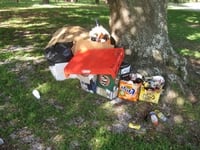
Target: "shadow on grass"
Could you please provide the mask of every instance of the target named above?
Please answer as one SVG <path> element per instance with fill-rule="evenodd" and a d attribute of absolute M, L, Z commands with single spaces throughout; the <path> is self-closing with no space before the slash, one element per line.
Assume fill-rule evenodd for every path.
<path fill-rule="evenodd" d="M 39 43 L 43 46 L 49 41 L 52 35 L 57 29 L 62 27 L 66 25 L 81 25 L 89 30 L 90 29 L 95 26 L 95 19 L 98 18 L 101 24 L 108 24 L 108 17 L 104 17 L 108 15 L 108 10 L 102 11 L 95 11 L 102 8 L 88 7 L 81 7 L 77 6 L 72 8 L 45 8 L 29 9 L 13 11 L 8 11 L 2 12 L 2 15 L 0 29 L 1 40 L 0 45 L 3 48 L 7 47 L 10 45 L 20 45 L 24 46 L 25 45 Z"/>
<path fill-rule="evenodd" d="M 90 30 L 95 24 L 95 18 L 99 19 L 100 23 L 107 27 L 108 21 L 108 10 L 103 7 L 92 7 L 86 6 L 82 7 L 74 5 L 73 7 L 55 8 L 20 9 L 5 11 L 1 12 L 0 37 L 1 35 L 0 48 L 0 71 L 1 75 L 0 86 L 1 95 L 0 93 L 1 105 L 0 110 L 1 116 L 0 133 L 6 144 L 18 147 L 23 144 L 27 145 L 34 144 L 36 139 L 32 138 L 33 142 L 23 140 L 33 134 L 34 136 L 39 137 L 40 144 L 49 146 L 56 149 L 80 149 L 132 149 L 133 147 L 144 149 L 151 147 L 159 149 L 176 148 L 183 148 L 185 145 L 179 147 L 176 143 L 186 142 L 186 146 L 189 141 L 195 145 L 198 141 L 198 137 L 195 139 L 197 132 L 190 136 L 190 132 L 184 133 L 189 138 L 188 141 L 180 138 L 184 129 L 189 127 L 184 127 L 180 123 L 175 131 L 171 129 L 160 135 L 154 128 L 146 135 L 138 135 L 134 132 L 113 133 L 110 129 L 118 117 L 109 105 L 109 101 L 106 99 L 97 95 L 87 93 L 81 90 L 78 80 L 69 80 L 58 82 L 53 78 L 48 69 L 48 65 L 43 56 L 43 49 L 50 39 L 52 34 L 59 28 L 65 25 L 80 25 Z M 179 16 L 172 16 L 171 25 L 171 36 L 180 43 L 179 37 L 176 37 L 176 33 L 182 33 L 182 30 L 178 32 L 180 23 L 177 21 L 185 21 L 185 14 L 180 13 Z M 171 102 L 170 107 L 175 107 L 175 111 L 171 112 L 178 114 L 186 111 L 192 112 L 193 107 L 188 108 L 191 110 L 184 109 L 184 105 L 178 108 L 176 102 Z M 135 116 L 135 112 L 140 112 L 138 105 L 144 105 L 139 101 L 138 104 L 130 103 L 131 115 Z M 35 99 L 32 94 L 32 89 L 39 89 L 41 96 L 40 100 Z M 19 130 L 23 129 L 26 126 L 29 132 L 23 136 Z M 187 40 L 186 36 L 191 32 L 185 31 L 184 36 L 181 35 L 182 40 Z M 195 115 L 189 119 L 199 118 L 198 114 Z M 16 138 L 13 140 L 10 135 L 14 134 Z M 171 12 L 171 16 L 177 12 Z M 196 25 L 196 20 L 192 23 Z M 151 125 L 150 121 L 146 123 Z"/>
<path fill-rule="evenodd" d="M 180 11 L 173 10 L 169 10 L 168 13 L 168 18 L 169 34 L 171 42 L 178 53 L 183 55 L 187 57 L 190 57 L 195 59 L 199 59 L 200 57 L 200 32 L 200 12 L 196 12 L 180 10 Z M 190 52 L 188 53 L 184 53 L 184 50 L 188 50 Z"/>

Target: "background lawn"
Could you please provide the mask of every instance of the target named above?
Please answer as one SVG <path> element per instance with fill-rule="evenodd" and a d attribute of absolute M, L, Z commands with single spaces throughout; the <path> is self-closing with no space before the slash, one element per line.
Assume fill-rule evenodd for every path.
<path fill-rule="evenodd" d="M 177 97 L 174 101 L 166 103 L 161 100 L 158 105 L 141 102 L 134 103 L 125 101 L 117 105 L 113 105 L 111 101 L 103 97 L 85 92 L 80 87 L 78 80 L 72 79 L 59 82 L 54 79 L 48 68 L 48 64 L 44 57 L 44 48 L 47 44 L 56 30 L 66 25 L 79 25 L 89 30 L 95 26 L 96 17 L 102 25 L 108 29 L 109 12 L 107 7 L 102 3 L 98 5 L 93 4 L 92 1 L 83 1 L 79 0 L 83 3 L 68 3 L 51 1 L 51 5 L 40 5 L 40 1 L 22 1 L 18 4 L 11 1 L 4 2 L 0 1 L 0 138 L 4 139 L 4 144 L 0 145 L 0 149 L 54 149 L 83 149 L 104 150 L 114 149 L 118 150 L 127 149 L 198 149 L 200 141 L 200 107 L 198 102 L 194 106 L 185 98 L 181 94 L 180 90 L 174 85 Z M 199 67 L 200 51 L 200 12 L 196 12 L 179 10 L 169 10 L 168 16 L 169 34 L 170 39 L 175 50 L 180 54 L 187 58 L 195 75 L 191 76 L 191 87 L 195 92 L 196 96 L 199 98 L 199 87 L 200 83 L 198 71 Z M 155 128 L 152 124 L 148 117 L 146 119 L 146 112 L 149 110 L 160 109 L 168 118 L 167 122 L 160 121 L 159 126 Z M 136 130 L 128 128 L 128 122 L 135 121 L 143 126 L 141 130 Z M 33 89 L 39 90 L 41 95 L 41 100 L 35 99 L 32 94 Z"/>

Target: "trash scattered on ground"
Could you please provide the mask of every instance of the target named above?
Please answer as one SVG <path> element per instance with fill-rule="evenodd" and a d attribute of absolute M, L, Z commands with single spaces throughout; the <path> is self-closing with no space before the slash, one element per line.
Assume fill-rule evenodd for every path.
<path fill-rule="evenodd" d="M 40 94 L 38 90 L 34 89 L 32 92 L 32 94 L 33 94 L 35 98 L 40 99 Z"/>
<path fill-rule="evenodd" d="M 124 61 L 124 49 L 121 47 L 117 47 L 111 43 L 111 37 L 108 31 L 102 26 L 96 23 L 96 27 L 92 28 L 92 30 L 87 34 L 89 35 L 88 39 L 73 40 L 73 39 L 65 41 L 60 42 L 58 41 L 51 44 L 45 48 L 45 56 L 49 64 L 49 68 L 52 74 L 56 80 L 75 79 L 79 79 L 80 81 L 81 88 L 86 91 L 91 93 L 95 93 L 111 100 L 118 98 L 135 102 L 139 100 L 157 104 L 162 93 L 165 82 L 164 78 L 159 75 L 149 77 L 145 77 L 138 73 L 134 72 L 133 68 L 130 63 Z M 39 95 L 35 97 L 39 99 Z M 51 38 L 54 39 L 55 37 Z"/>
<path fill-rule="evenodd" d="M 138 130 L 141 129 L 141 125 L 129 122 L 131 123 L 128 124 L 129 128 L 130 128 Z"/>
<path fill-rule="evenodd" d="M 78 79 L 80 82 L 80 87 L 85 91 L 91 93 L 100 95 L 111 100 L 110 104 L 117 107 L 116 105 L 126 101 L 135 102 L 142 101 L 151 104 L 158 104 L 166 81 L 162 75 L 144 76 L 136 71 L 134 70 L 134 66 L 124 60 L 125 55 L 123 47 L 116 47 L 111 40 L 111 36 L 107 30 L 96 21 L 96 26 L 91 31 L 87 33 L 88 37 L 84 38 L 67 40 L 57 41 L 52 44 L 50 44 L 55 38 L 54 36 L 45 49 L 45 56 L 49 64 L 49 68 L 54 78 L 59 81 L 70 79 Z M 112 130 L 115 132 L 122 132 L 128 128 L 132 129 L 139 134 L 146 134 L 146 128 L 141 125 L 139 122 L 151 120 L 154 126 L 158 127 L 159 123 L 159 119 L 166 123 L 167 117 L 160 111 L 151 109 L 143 102 L 144 109 L 138 110 L 135 114 L 134 118 L 135 122 L 129 122 L 134 117 L 127 112 L 117 113 L 118 122 L 112 125 Z M 41 97 L 37 95 L 38 90 L 33 93 L 38 100 Z M 69 33 L 65 27 L 67 33 Z"/>
<path fill-rule="evenodd" d="M 167 117 L 160 111 L 158 110 L 153 111 L 155 112 L 159 119 L 160 119 L 165 122 L 166 120 L 167 122 Z"/>

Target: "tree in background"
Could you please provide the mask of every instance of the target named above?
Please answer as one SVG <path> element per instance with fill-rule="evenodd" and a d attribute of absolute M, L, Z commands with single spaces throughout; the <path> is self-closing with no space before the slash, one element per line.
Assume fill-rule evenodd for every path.
<path fill-rule="evenodd" d="M 162 75 L 166 78 L 168 86 L 167 86 L 165 92 L 170 91 L 170 83 L 174 82 L 178 83 L 183 91 L 184 92 L 190 92 L 185 85 L 188 79 L 187 60 L 179 56 L 173 49 L 171 45 L 168 37 L 167 18 L 167 8 L 168 0 L 107 0 L 110 8 L 110 24 L 112 36 L 116 41 L 117 45 L 125 48 L 126 58 L 134 67 L 134 68 L 144 75 L 152 76 L 153 75 Z"/>
<path fill-rule="evenodd" d="M 101 2 L 99 0 L 95 0 L 95 3 L 98 4 Z"/>
<path fill-rule="evenodd" d="M 45 4 L 49 4 L 49 0 L 42 0 L 42 3 Z"/>

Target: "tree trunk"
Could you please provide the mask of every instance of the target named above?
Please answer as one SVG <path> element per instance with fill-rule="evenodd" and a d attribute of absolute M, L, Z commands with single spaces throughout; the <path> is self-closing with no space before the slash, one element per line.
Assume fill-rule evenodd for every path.
<path fill-rule="evenodd" d="M 99 0 L 95 0 L 95 3 L 98 4 L 100 3 Z"/>
<path fill-rule="evenodd" d="M 43 0 L 42 3 L 45 4 L 49 4 L 49 0 Z"/>
<path fill-rule="evenodd" d="M 186 59 L 183 58 L 176 54 L 171 45 L 168 37 L 167 18 L 167 8 L 168 0 L 108 0 L 109 5 L 110 9 L 110 21 L 111 33 L 112 37 L 116 40 L 117 45 L 125 48 L 126 60 L 132 64 L 134 69 L 143 74 L 148 76 L 157 75 L 162 75 L 170 81 L 178 80 L 177 81 L 179 84 L 182 80 L 186 81 L 188 76 L 186 67 L 187 63 Z M 183 84 L 181 82 L 180 86 L 184 90 Z"/>

